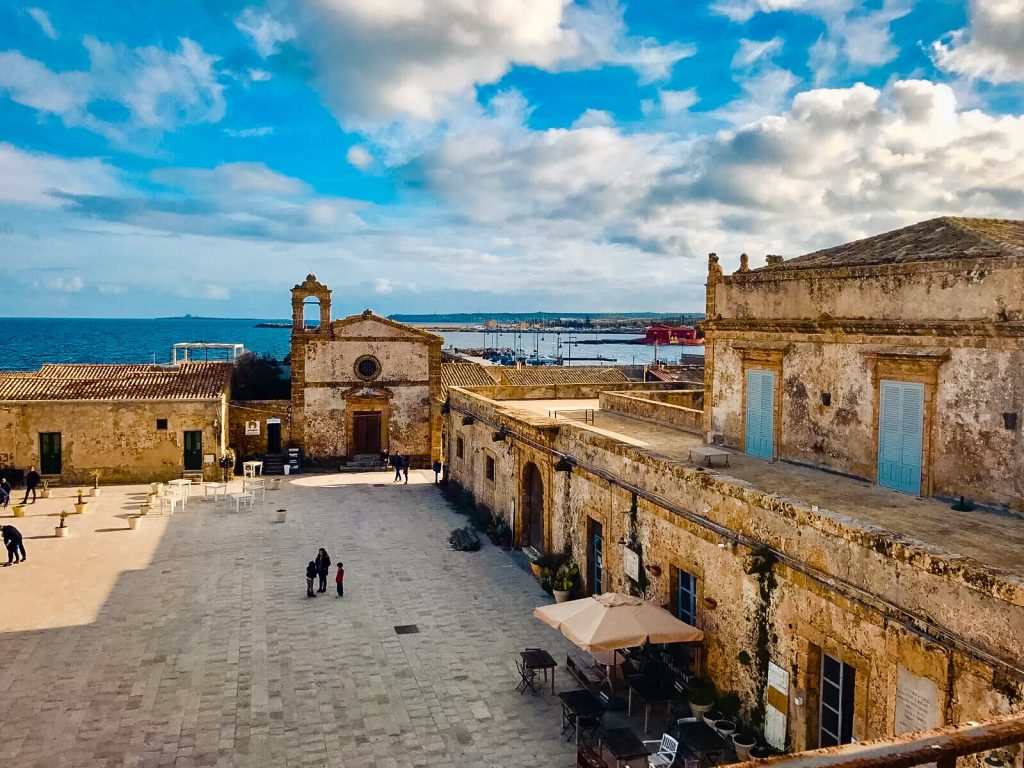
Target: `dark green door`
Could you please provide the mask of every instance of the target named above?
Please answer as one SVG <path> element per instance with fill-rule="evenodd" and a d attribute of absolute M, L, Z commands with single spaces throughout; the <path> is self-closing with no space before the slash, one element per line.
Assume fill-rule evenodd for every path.
<path fill-rule="evenodd" d="M 61 433 L 40 433 L 39 438 L 40 460 L 40 473 L 43 475 L 59 475 L 61 472 Z"/>
<path fill-rule="evenodd" d="M 203 466 L 202 461 L 202 431 L 184 431 L 184 470 L 201 470 Z"/>

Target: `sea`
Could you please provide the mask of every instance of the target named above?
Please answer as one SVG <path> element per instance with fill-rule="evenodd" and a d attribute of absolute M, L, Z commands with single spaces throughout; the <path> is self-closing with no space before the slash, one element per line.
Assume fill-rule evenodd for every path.
<path fill-rule="evenodd" d="M 284 320 L 193 318 L 145 319 L 0 318 L 0 370 L 33 370 L 46 363 L 170 363 L 173 344 L 181 342 L 242 343 L 246 350 L 283 360 L 289 351 L 290 327 L 276 328 L 256 327 L 261 322 L 288 323 Z M 444 349 L 461 349 L 486 347 L 520 349 L 530 356 L 535 352 L 548 357 L 562 356 L 565 365 L 606 365 L 647 364 L 655 359 L 656 347 L 626 343 L 638 335 L 523 331 L 515 332 L 436 330 L 445 340 Z M 682 354 L 703 355 L 702 346 L 662 347 L 657 349 L 658 360 L 676 363 Z M 600 344 L 580 343 L 600 339 Z M 221 359 L 212 353 L 210 359 Z"/>

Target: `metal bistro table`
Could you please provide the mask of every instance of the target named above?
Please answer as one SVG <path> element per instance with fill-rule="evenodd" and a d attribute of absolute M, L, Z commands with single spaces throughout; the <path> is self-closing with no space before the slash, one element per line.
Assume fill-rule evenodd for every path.
<path fill-rule="evenodd" d="M 635 696 L 644 706 L 644 734 L 648 732 L 649 715 L 651 707 L 658 704 L 668 705 L 678 697 L 678 693 L 672 685 L 664 679 L 657 679 L 645 676 L 626 680 L 629 688 L 628 715 L 632 715 L 632 703 Z"/>
<path fill-rule="evenodd" d="M 694 718 L 681 721 L 672 729 L 681 744 L 703 764 L 707 761 L 707 765 L 715 765 L 721 762 L 725 757 L 728 746 L 721 736 L 701 719 Z"/>
<path fill-rule="evenodd" d="M 544 670 L 546 678 L 550 669 L 551 685 L 551 691 L 554 695 L 554 671 L 557 666 L 557 663 L 550 653 L 544 649 L 528 648 L 520 653 L 522 659 L 526 668 L 532 670 Z"/>
<path fill-rule="evenodd" d="M 557 694 L 561 700 L 563 721 L 562 733 L 567 735 L 566 740 L 573 739 L 578 747 L 579 741 L 579 723 L 580 719 L 593 718 L 600 719 L 604 712 L 603 704 L 599 699 L 588 691 L 581 689 L 576 690 L 564 691 Z"/>
<path fill-rule="evenodd" d="M 602 729 L 599 734 L 599 741 L 602 749 L 607 749 L 615 761 L 616 767 L 621 768 L 623 764 L 628 765 L 630 761 L 642 757 L 646 759 L 649 753 L 643 742 L 628 728 L 612 728 L 610 729 Z"/>

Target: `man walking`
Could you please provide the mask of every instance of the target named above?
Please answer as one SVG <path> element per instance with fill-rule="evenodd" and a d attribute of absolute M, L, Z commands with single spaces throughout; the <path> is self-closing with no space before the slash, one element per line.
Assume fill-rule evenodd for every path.
<path fill-rule="evenodd" d="M 409 472 L 410 458 L 408 454 L 404 454 L 402 457 L 402 467 L 404 478 L 404 484 L 408 484 L 408 476 Z"/>
<path fill-rule="evenodd" d="M 439 478 L 443 467 L 441 460 L 435 460 L 433 464 L 433 469 L 435 476 L 435 484 L 439 484 Z"/>
<path fill-rule="evenodd" d="M 6 475 L 2 477 L 0 477 L 0 504 L 3 508 L 7 507 L 10 499 L 11 487 Z"/>
<path fill-rule="evenodd" d="M 36 499 L 36 489 L 42 479 L 33 465 L 30 469 L 26 476 L 26 490 L 23 504 L 28 503 L 29 492 L 32 496 L 32 503 L 35 503 Z"/>
<path fill-rule="evenodd" d="M 392 458 L 392 466 L 394 467 L 395 471 L 394 483 L 400 482 L 402 478 L 403 456 L 399 453 Z"/>
<path fill-rule="evenodd" d="M 24 561 L 27 559 L 23 543 L 22 535 L 18 529 L 10 525 L 5 525 L 0 528 L 0 533 L 8 554 L 8 560 L 4 567 Z"/>

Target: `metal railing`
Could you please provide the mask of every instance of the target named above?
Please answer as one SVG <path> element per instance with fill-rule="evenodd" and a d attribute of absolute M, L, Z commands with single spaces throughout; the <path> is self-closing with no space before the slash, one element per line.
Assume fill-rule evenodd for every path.
<path fill-rule="evenodd" d="M 548 418 L 563 418 L 578 421 L 582 421 L 585 423 L 594 424 L 595 412 L 598 409 L 554 409 L 548 411 Z"/>

